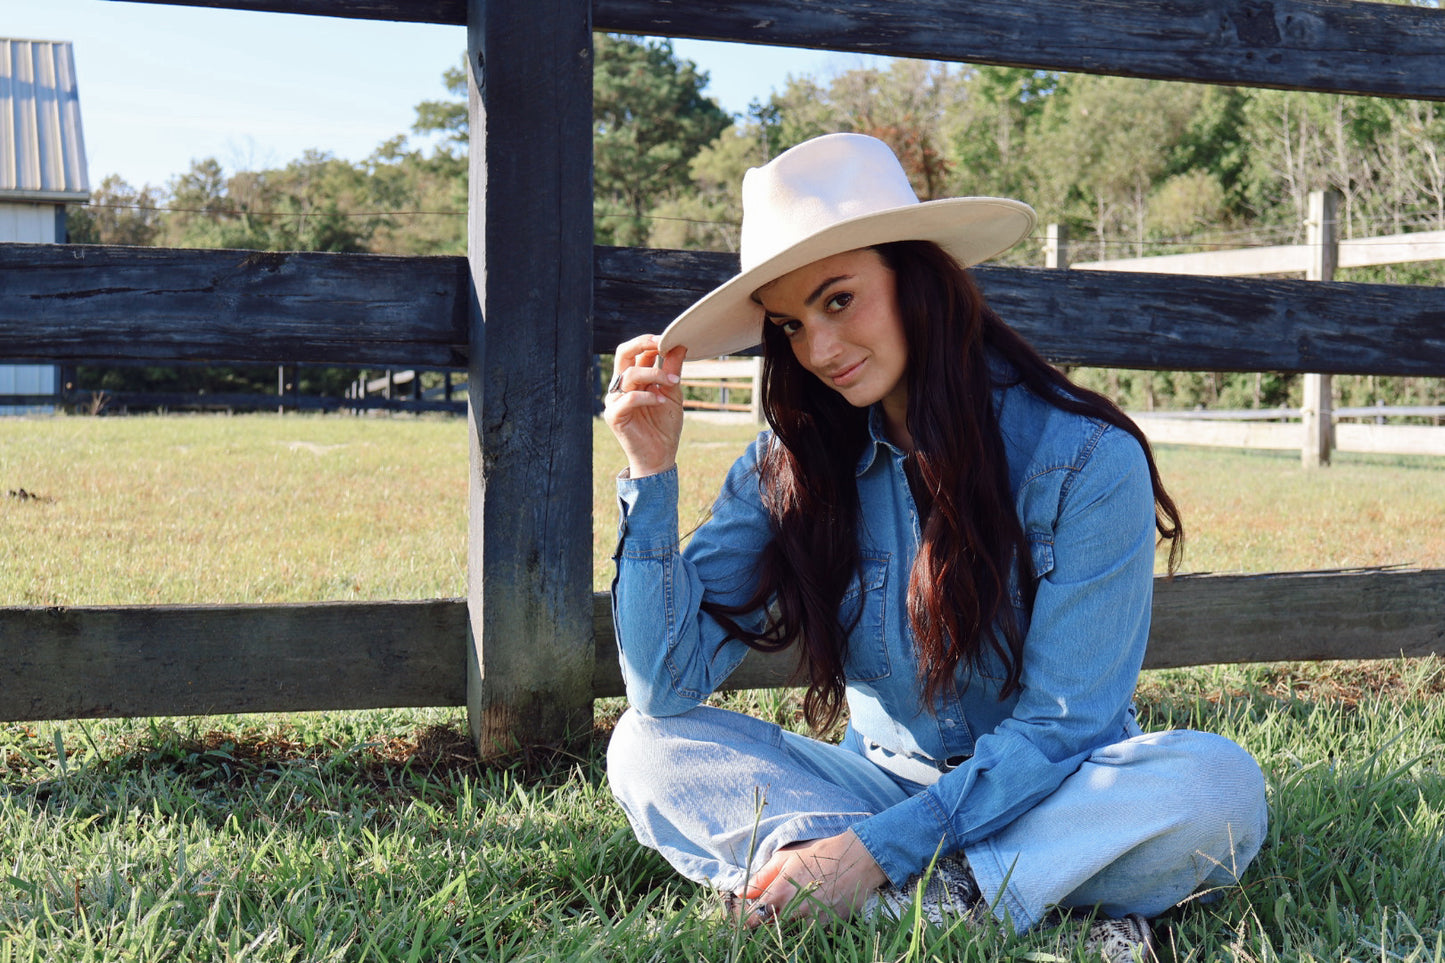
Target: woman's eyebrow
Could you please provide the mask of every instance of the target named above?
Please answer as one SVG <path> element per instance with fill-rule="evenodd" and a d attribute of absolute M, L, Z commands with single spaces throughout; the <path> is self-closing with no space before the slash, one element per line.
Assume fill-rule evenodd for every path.
<path fill-rule="evenodd" d="M 854 275 L 840 275 L 823 280 L 804 301 L 804 306 L 811 307 L 830 286 L 838 282 L 852 279 Z M 764 307 L 764 321 L 774 321 L 779 318 L 787 317 L 785 315 L 770 311 Z M 755 293 L 752 299 L 762 306 L 761 300 Z"/>
<path fill-rule="evenodd" d="M 837 282 L 852 279 L 853 275 L 840 275 L 828 279 L 822 282 L 805 300 L 804 304 L 811 307 L 821 296 L 827 288 Z"/>

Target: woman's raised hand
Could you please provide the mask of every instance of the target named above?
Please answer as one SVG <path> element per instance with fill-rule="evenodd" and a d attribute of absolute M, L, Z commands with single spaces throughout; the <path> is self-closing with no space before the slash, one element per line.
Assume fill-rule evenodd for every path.
<path fill-rule="evenodd" d="M 667 471 L 675 464 L 683 421 L 683 400 L 680 385 L 682 364 L 687 350 L 680 346 L 669 351 L 658 366 L 657 335 L 642 335 L 618 346 L 615 357 L 615 372 L 605 397 L 604 418 L 618 440 L 628 460 L 630 476 L 635 478 Z"/>

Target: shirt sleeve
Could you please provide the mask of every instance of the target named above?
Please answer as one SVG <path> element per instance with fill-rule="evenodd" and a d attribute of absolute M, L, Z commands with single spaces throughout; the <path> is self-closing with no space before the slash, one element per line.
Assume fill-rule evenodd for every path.
<path fill-rule="evenodd" d="M 758 557 L 771 538 L 771 526 L 759 492 L 756 463 L 759 447 L 767 442 L 764 433 L 731 468 L 708 520 L 695 531 L 685 550 L 680 548 L 678 517 L 678 476 L 676 470 L 638 479 L 618 477 L 620 523 L 612 597 L 614 624 L 628 700 L 644 713 L 659 717 L 684 712 L 706 699 L 741 662 L 749 650 L 699 609 L 704 600 L 733 605 L 745 603 L 756 586 Z M 761 611 L 737 621 L 753 629 L 762 623 Z"/>
<path fill-rule="evenodd" d="M 1097 746 L 1118 741 L 1142 663 L 1150 625 L 1155 540 L 1153 491 L 1142 449 L 1129 434 L 1112 427 L 1101 434 L 1093 452 L 1063 485 L 1052 544 L 1053 566 L 1038 582 L 1020 668 L 1023 690 L 1011 716 L 976 741 L 974 755 L 924 791 L 858 824 L 854 830 L 892 882 L 899 885 L 928 865 L 935 855 L 952 853 L 1001 829 L 1055 790 Z"/>

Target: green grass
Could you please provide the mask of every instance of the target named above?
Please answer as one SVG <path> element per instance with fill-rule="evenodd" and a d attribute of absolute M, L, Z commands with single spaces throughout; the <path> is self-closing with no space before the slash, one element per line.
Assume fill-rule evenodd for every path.
<path fill-rule="evenodd" d="M 636 844 L 605 788 L 600 751 L 621 700 L 600 702 L 597 727 L 566 748 L 483 766 L 473 757 L 459 709 L 172 719 L 0 723 L 0 961 L 602 960 L 1039 961 L 1076 958 L 1053 932 L 1008 937 L 862 920 L 829 929 L 792 927 L 744 938 L 717 918 L 714 900 Z M 466 427 L 453 420 L 263 417 L 0 420 L 0 603 L 13 605 L 414 597 L 461 594 L 465 549 Z M 1138 697 L 1146 725 L 1203 727 L 1238 740 L 1261 760 L 1271 787 L 1272 837 L 1241 886 L 1177 908 L 1160 925 L 1167 960 L 1445 961 L 1445 661 L 1211 667 L 1146 673 Z M 1444 566 L 1437 514 L 1445 464 L 1356 458 L 1307 476 L 1287 457 L 1170 448 L 1159 460 L 1191 523 L 1187 570 L 1276 570 L 1406 562 Z M 684 528 L 704 514 L 719 477 L 753 429 L 690 424 L 683 454 Z M 610 480 L 621 460 L 604 436 L 598 441 L 596 549 L 605 564 L 616 536 Z M 797 727 L 794 693 L 743 692 L 718 701 Z M 22 488 L 40 498 L 3 497 Z"/>

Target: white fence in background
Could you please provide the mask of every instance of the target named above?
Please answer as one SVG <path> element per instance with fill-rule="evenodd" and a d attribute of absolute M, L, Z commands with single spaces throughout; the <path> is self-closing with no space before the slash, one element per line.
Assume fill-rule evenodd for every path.
<path fill-rule="evenodd" d="M 1302 450 L 1306 447 L 1306 425 L 1302 420 L 1303 411 L 1297 407 L 1259 410 L 1130 412 L 1152 443 L 1257 449 Z M 1445 456 L 1445 426 L 1349 422 L 1342 419 L 1420 416 L 1445 418 L 1445 406 L 1372 406 L 1333 409 L 1330 430 L 1330 449 L 1343 452 Z"/>
<path fill-rule="evenodd" d="M 1445 259 L 1445 230 L 1353 239 L 1339 239 L 1337 217 L 1338 194 L 1333 191 L 1314 191 L 1309 197 L 1305 244 L 1072 263 L 1067 262 L 1067 235 L 1061 225 L 1048 226 L 1046 248 L 1047 267 L 1151 273 L 1230 276 L 1257 276 L 1302 272 L 1309 281 L 1331 281 L 1339 268 Z M 1295 414 L 1299 424 L 1240 424 L 1213 412 L 1215 423 L 1203 427 L 1196 421 L 1174 421 L 1148 416 L 1138 420 L 1152 440 L 1167 443 L 1257 448 L 1300 448 L 1302 464 L 1308 469 L 1328 465 L 1332 450 L 1362 452 L 1445 455 L 1441 430 L 1425 426 L 1337 424 L 1342 413 L 1333 409 L 1332 375 L 1307 373 L 1303 377 L 1303 406 Z"/>

